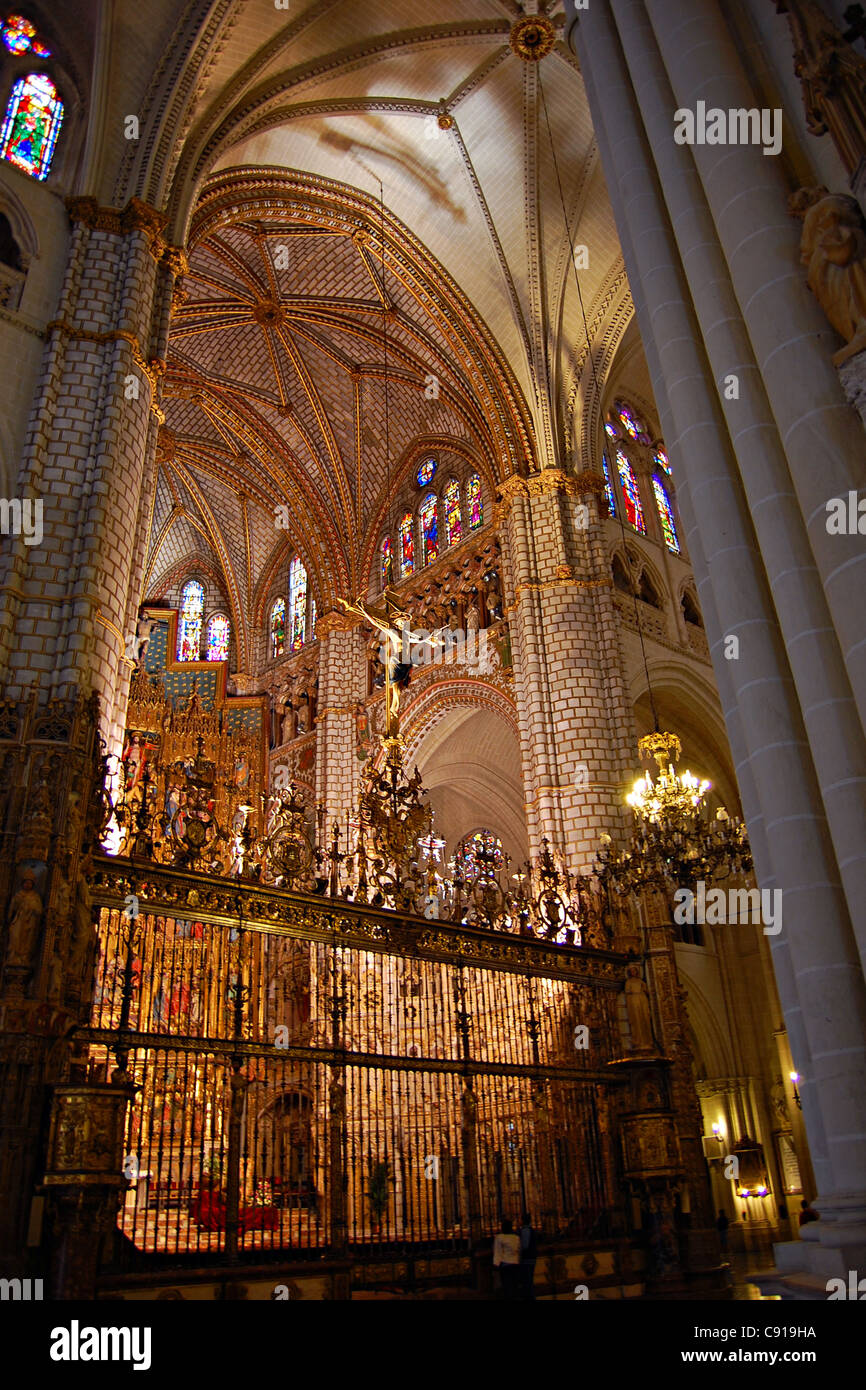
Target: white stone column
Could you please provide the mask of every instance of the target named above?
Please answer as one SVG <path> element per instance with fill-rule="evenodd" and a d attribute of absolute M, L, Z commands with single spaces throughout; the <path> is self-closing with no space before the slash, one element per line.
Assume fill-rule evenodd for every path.
<path fill-rule="evenodd" d="M 804 519 L 792 489 L 788 465 L 719 241 L 689 149 L 674 142 L 671 112 L 675 104 L 642 0 L 613 0 L 613 11 L 656 166 L 714 378 L 718 385 L 733 373 L 739 386 L 737 399 L 721 397 L 728 428 L 802 711 L 862 963 L 866 965 L 866 743 L 829 609 L 815 566 Z"/>
<path fill-rule="evenodd" d="M 716 602 L 691 499 L 686 458 L 680 458 L 679 446 L 668 443 L 675 438 L 675 425 L 632 246 L 628 222 L 622 210 L 618 186 L 611 184 L 609 190 L 630 282 L 631 291 L 666 445 L 676 470 L 678 503 L 710 648 L 717 655 L 722 649 L 724 633 L 717 613 Z M 744 740 L 739 711 L 728 662 L 716 658 L 714 668 L 717 685 L 758 881 L 769 892 L 779 887 L 767 841 L 765 820 Z M 805 1030 L 787 936 L 769 938 L 774 977 L 786 1023 L 787 1040 L 805 1075 L 814 1075 L 809 1038 Z M 826 1151 L 822 1114 L 813 1106 L 810 1124 L 811 1157 L 820 1160 Z M 612 168 L 604 125 L 599 118 L 594 128 L 604 164 Z M 583 75 L 594 111 L 600 108 L 590 73 Z"/>
<path fill-rule="evenodd" d="M 799 1015 L 810 1044 L 813 1075 L 801 1092 L 811 1132 L 820 1145 L 823 1129 L 827 1139 L 826 1153 L 815 1157 L 822 1191 L 860 1200 L 864 1162 L 863 1036 L 866 1013 L 862 977 L 800 715 L 748 511 L 726 440 L 725 426 L 676 249 L 610 13 L 605 7 L 593 6 L 581 13 L 572 33 L 588 86 L 595 125 L 606 130 L 606 175 L 618 194 L 613 203 L 628 228 L 633 258 L 631 274 L 643 287 L 647 310 L 645 331 L 655 342 L 673 426 L 668 442 L 680 476 L 686 477 L 717 608 L 719 631 L 749 636 L 745 657 L 728 665 L 739 711 L 744 748 L 754 773 L 756 794 L 764 813 L 768 854 L 778 882 L 785 891 L 785 925 L 797 990 L 797 1002 L 785 1001 Z M 713 654 L 717 670 L 725 660 L 716 643 Z"/>
<path fill-rule="evenodd" d="M 754 144 L 697 145 L 690 147 L 726 258 L 730 278 L 790 468 L 790 478 L 808 533 L 810 545 L 838 634 L 861 719 L 866 727 L 866 640 L 860 596 L 866 591 L 866 549 L 860 536 L 828 534 L 826 501 L 863 487 L 863 432 L 858 418 L 847 402 L 831 357 L 838 342 L 807 284 L 799 253 L 799 225 L 787 212 L 789 189 L 781 162 Z M 694 110 L 699 99 L 709 108 L 748 109 L 758 105 L 717 0 L 690 0 L 689 6 L 672 6 L 668 0 L 645 0 L 678 107 Z"/>

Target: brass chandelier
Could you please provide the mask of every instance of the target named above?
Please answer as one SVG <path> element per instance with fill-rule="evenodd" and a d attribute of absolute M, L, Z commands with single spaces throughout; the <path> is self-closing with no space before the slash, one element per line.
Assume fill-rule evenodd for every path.
<path fill-rule="evenodd" d="M 635 815 L 631 842 L 625 849 L 615 850 L 610 836 L 603 836 L 594 871 L 604 887 L 620 895 L 649 889 L 664 890 L 694 886 L 697 882 L 746 875 L 753 867 L 745 824 L 720 806 L 713 817 L 706 798 L 712 783 L 675 769 L 681 753 L 680 739 L 674 733 L 657 731 L 639 740 L 639 755 L 648 764 L 653 758 L 657 765 L 655 775 L 648 769 L 625 799 Z"/>

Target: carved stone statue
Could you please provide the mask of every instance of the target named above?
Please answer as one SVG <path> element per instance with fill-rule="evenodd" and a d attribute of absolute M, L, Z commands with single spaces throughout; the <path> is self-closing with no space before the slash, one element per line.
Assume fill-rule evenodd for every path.
<path fill-rule="evenodd" d="M 287 704 L 282 718 L 281 739 L 283 744 L 290 742 L 294 736 L 294 712 L 291 704 Z"/>
<path fill-rule="evenodd" d="M 631 1039 L 630 1051 L 652 1051 L 654 1046 L 648 989 L 638 966 L 634 964 L 628 967 L 625 988 L 626 1009 Z"/>
<path fill-rule="evenodd" d="M 36 889 L 36 878 L 32 872 L 24 872 L 21 881 L 21 886 L 11 900 L 8 933 L 9 938 L 7 964 L 13 966 L 27 966 L 32 955 L 37 933 L 43 910 L 43 901 Z"/>
<path fill-rule="evenodd" d="M 301 696 L 298 704 L 297 715 L 297 725 L 298 735 L 308 733 L 310 729 L 310 710 L 308 696 L 305 691 Z"/>
<path fill-rule="evenodd" d="M 480 625 L 480 615 L 477 603 L 473 595 L 466 611 L 465 622 L 466 632 L 477 631 Z"/>
<path fill-rule="evenodd" d="M 499 620 L 502 616 L 502 598 L 498 574 L 494 571 L 487 576 L 487 583 L 486 604 L 489 616 L 493 620 Z"/>
<path fill-rule="evenodd" d="M 827 194 L 823 189 L 803 190 L 791 200 L 792 211 L 799 216 L 806 207 L 801 238 L 801 260 L 807 270 L 807 281 L 832 326 L 846 341 L 847 346 L 834 353 L 833 362 L 838 366 L 866 348 L 866 230 L 858 203 L 852 196 Z"/>

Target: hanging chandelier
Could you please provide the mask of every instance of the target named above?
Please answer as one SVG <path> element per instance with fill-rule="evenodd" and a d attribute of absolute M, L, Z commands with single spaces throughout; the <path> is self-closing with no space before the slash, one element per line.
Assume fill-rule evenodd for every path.
<path fill-rule="evenodd" d="M 707 881 L 748 874 L 753 867 L 745 824 L 720 806 L 713 816 L 706 798 L 712 783 L 675 768 L 681 753 L 681 742 L 674 733 L 657 731 L 639 740 L 639 753 L 647 765 L 653 758 L 658 766 L 654 774 L 648 769 L 625 799 L 635 815 L 631 842 L 625 849 L 615 850 L 610 836 L 603 836 L 594 871 L 603 885 L 618 894 L 635 893 L 642 890 L 690 887 L 702 880 Z"/>

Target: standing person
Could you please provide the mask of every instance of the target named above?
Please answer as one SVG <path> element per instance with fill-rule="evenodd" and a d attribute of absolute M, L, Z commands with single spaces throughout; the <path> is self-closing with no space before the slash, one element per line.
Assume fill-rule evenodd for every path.
<path fill-rule="evenodd" d="M 509 1219 L 503 1218 L 501 1232 L 494 1237 L 493 1252 L 493 1267 L 499 1269 L 503 1294 L 506 1299 L 514 1301 L 518 1296 L 521 1248 L 519 1237 L 513 1233 L 513 1225 Z"/>
<path fill-rule="evenodd" d="M 723 1209 L 719 1209 L 717 1219 L 715 1224 L 720 1238 L 720 1245 L 722 1253 L 728 1253 L 728 1237 L 729 1219 Z"/>
<path fill-rule="evenodd" d="M 524 1300 L 531 1301 L 535 1299 L 534 1288 L 534 1277 L 537 1258 L 537 1236 L 531 1224 L 530 1213 L 524 1212 L 519 1234 L 520 1248 L 520 1264 L 519 1269 L 521 1293 Z"/>

